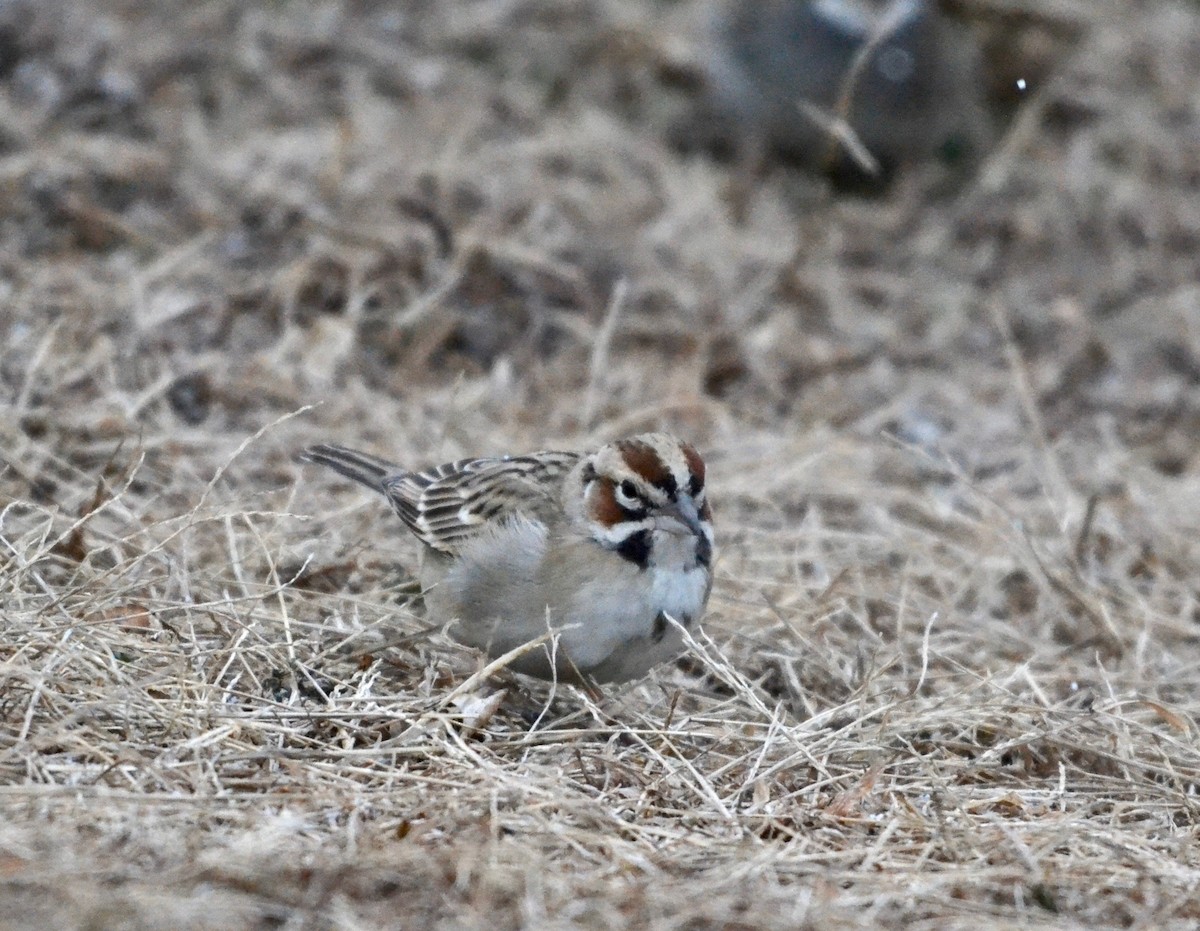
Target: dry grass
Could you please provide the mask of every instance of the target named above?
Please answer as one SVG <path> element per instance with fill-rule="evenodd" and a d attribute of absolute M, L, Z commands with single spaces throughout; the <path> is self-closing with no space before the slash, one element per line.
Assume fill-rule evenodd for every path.
<path fill-rule="evenodd" d="M 1199 918 L 1200 648 L 1200 296 L 1194 275 L 1200 247 L 1200 12 L 1194 3 L 959 3 L 980 28 L 1009 29 L 1008 59 L 1047 69 L 975 180 L 950 194 L 935 170 L 912 171 L 876 201 L 842 197 L 782 166 L 748 184 L 718 160 L 665 143 L 693 100 L 702 6 L 614 0 L 451 4 L 135 4 L 11 3 L 3 13 L 30 18 L 0 36 L 16 63 L 0 77 L 0 385 L 0 926 L 92 928 L 633 927 L 1193 927 Z M 679 664 L 601 700 L 509 678 L 499 704 L 469 682 L 480 662 L 410 612 L 405 591 L 415 553 L 377 501 L 291 460 L 310 441 L 349 442 L 409 461 L 591 441 L 660 424 L 690 436 L 709 456 L 722 555 L 705 635 Z"/>

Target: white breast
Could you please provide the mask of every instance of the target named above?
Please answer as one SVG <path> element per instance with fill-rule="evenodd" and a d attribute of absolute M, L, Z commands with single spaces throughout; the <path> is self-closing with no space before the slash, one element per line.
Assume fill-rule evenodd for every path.
<path fill-rule="evenodd" d="M 574 668 L 601 681 L 622 681 L 642 676 L 652 667 L 678 655 L 682 647 L 680 631 L 663 616 L 668 615 L 688 627 L 698 621 L 707 600 L 710 579 L 706 570 L 695 565 L 693 542 L 656 541 L 655 558 L 644 570 L 586 538 L 557 542 L 548 550 L 548 532 L 543 524 L 516 516 L 470 544 L 454 561 L 432 560 L 421 576 L 432 621 L 455 621 L 449 632 L 459 641 L 498 656 L 546 633 L 551 627 L 561 632 L 556 645 L 559 674 L 567 677 Z M 547 678 L 552 670 L 545 651 L 538 650 L 513 666 L 519 671 Z"/>

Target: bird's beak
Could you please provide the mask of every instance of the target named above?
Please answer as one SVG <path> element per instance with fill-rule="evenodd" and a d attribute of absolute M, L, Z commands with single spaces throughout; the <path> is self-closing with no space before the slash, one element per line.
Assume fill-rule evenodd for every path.
<path fill-rule="evenodd" d="M 697 564 L 706 567 L 710 565 L 712 556 L 712 543 L 709 531 L 700 519 L 695 503 L 689 495 L 680 495 L 677 500 L 660 509 L 655 519 L 655 529 L 682 537 L 695 537 L 695 556 Z"/>
<path fill-rule="evenodd" d="M 695 503 L 689 495 L 681 494 L 677 500 L 659 509 L 655 520 L 656 528 L 666 532 L 681 535 L 689 535 L 706 536 L 703 526 L 699 518 Z"/>

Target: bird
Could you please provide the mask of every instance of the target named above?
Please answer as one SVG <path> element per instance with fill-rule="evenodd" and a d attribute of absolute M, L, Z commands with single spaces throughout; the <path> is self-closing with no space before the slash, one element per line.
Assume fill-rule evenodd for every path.
<path fill-rule="evenodd" d="M 554 630 L 557 634 L 509 663 L 512 670 L 539 678 L 589 686 L 634 680 L 683 653 L 683 629 L 697 630 L 712 588 L 714 547 L 712 513 L 705 486 L 705 463 L 694 447 L 670 434 L 655 431 L 620 439 L 585 453 L 557 451 L 463 459 L 415 472 L 384 459 L 338 445 L 314 445 L 299 454 L 300 461 L 321 464 L 383 495 L 422 546 L 420 578 L 428 618 L 444 624 L 453 638 L 497 658 Z"/>

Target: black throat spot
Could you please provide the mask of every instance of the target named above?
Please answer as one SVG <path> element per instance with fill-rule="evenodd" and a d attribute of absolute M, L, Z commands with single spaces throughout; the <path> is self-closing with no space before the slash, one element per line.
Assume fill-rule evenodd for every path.
<path fill-rule="evenodd" d="M 647 567 L 651 546 L 650 534 L 648 530 L 639 530 L 629 536 L 616 547 L 616 552 L 623 558 L 633 563 L 642 569 Z"/>

